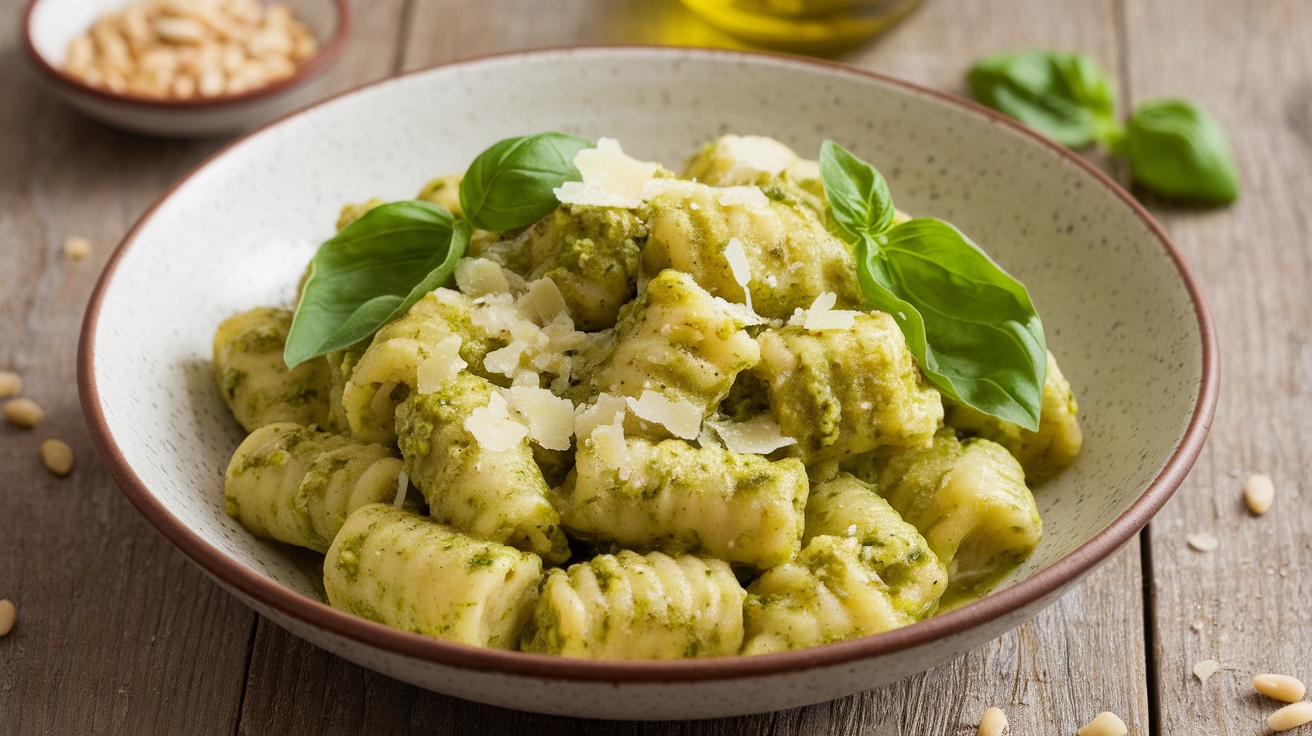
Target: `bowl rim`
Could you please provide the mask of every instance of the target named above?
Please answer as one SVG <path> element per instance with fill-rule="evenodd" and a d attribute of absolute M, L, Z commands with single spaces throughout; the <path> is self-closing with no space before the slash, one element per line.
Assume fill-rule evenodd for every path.
<path fill-rule="evenodd" d="M 36 49 L 32 36 L 32 23 L 36 7 L 42 3 L 56 0 L 29 0 L 23 12 L 21 24 L 22 47 L 37 71 L 51 83 L 69 93 L 86 96 L 143 110 L 163 111 L 212 111 L 236 106 L 276 96 L 300 86 L 318 77 L 328 70 L 340 57 L 353 30 L 353 19 L 349 0 L 331 0 L 336 13 L 337 22 L 333 34 L 322 41 L 318 51 L 289 77 L 236 94 L 206 98 L 197 96 L 185 99 L 153 97 L 129 93 L 118 93 L 88 84 L 55 65 Z"/>
<path fill-rule="evenodd" d="M 93 443 L 111 475 L 134 506 L 191 561 L 229 588 L 300 623 L 401 657 L 443 666 L 506 675 L 585 682 L 668 683 L 762 677 L 837 665 L 891 654 L 942 639 L 1017 612 L 1055 594 L 1086 575 L 1138 533 L 1175 492 L 1198 457 L 1214 417 L 1219 387 L 1219 354 L 1212 318 L 1192 273 L 1168 235 L 1139 202 L 1111 178 L 1068 149 L 1008 117 L 969 100 L 885 74 L 832 61 L 781 54 L 734 50 L 625 44 L 552 48 L 484 55 L 414 70 L 347 90 L 233 140 L 179 179 L 140 217 L 110 257 L 89 301 L 78 345 L 78 384 L 82 407 Z M 1077 167 L 1115 194 L 1148 228 L 1174 264 L 1190 298 L 1198 324 L 1201 353 L 1201 376 L 1190 422 L 1166 464 L 1129 507 L 1099 533 L 1069 553 L 1025 579 L 961 607 L 892 631 L 794 651 L 685 660 L 591 660 L 468 646 L 395 629 L 341 611 L 275 583 L 222 553 L 169 512 L 129 465 L 110 432 L 101 407 L 93 353 L 101 305 L 119 263 L 156 210 L 193 177 L 247 139 L 339 98 L 402 78 L 458 67 L 494 63 L 518 57 L 599 56 L 620 53 L 706 58 L 752 64 L 761 60 L 859 76 L 967 109 L 1029 137 Z"/>

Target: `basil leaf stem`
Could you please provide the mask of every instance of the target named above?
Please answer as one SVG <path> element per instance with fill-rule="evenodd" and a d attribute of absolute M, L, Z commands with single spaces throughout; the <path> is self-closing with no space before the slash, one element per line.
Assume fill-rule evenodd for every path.
<path fill-rule="evenodd" d="M 1032 49 L 985 56 L 968 71 L 967 80 L 975 98 L 984 104 L 1005 113 L 1068 147 L 1079 148 L 1098 141 L 1106 144 L 1121 134 L 1121 127 L 1115 117 L 1115 88 L 1111 79 L 1091 57 L 1083 54 Z"/>
<path fill-rule="evenodd" d="M 1184 100 L 1165 99 L 1146 101 L 1138 106 L 1129 121 L 1124 149 L 1129 158 L 1132 178 L 1146 188 L 1164 195 L 1223 204 L 1234 202 L 1238 197 L 1237 175 L 1225 133 L 1217 121 L 1200 108 Z"/>
<path fill-rule="evenodd" d="M 559 204 L 553 190 L 568 181 L 578 181 L 582 177 L 572 161 L 580 150 L 593 147 L 593 142 L 561 133 L 548 132 L 501 140 L 484 151 L 470 165 L 461 183 L 459 195 L 463 214 L 474 227 L 494 232 L 505 232 L 530 225 L 556 208 Z"/>
<path fill-rule="evenodd" d="M 974 242 L 950 224 L 933 218 L 918 218 L 890 227 L 893 202 L 882 177 L 870 165 L 827 140 L 821 150 L 821 175 L 833 218 L 855 248 L 858 280 L 867 304 L 893 315 L 926 378 L 948 396 L 975 409 L 1035 431 L 1038 427 L 1047 368 L 1047 351 L 1042 325 L 1025 287 L 991 260 Z"/>
<path fill-rule="evenodd" d="M 423 201 L 399 201 L 376 206 L 320 246 L 311 264 L 310 274 L 302 291 L 285 347 L 284 360 L 289 369 L 305 361 L 351 345 L 372 335 L 377 329 L 404 314 L 415 302 L 447 281 L 467 246 L 471 228 L 443 207 Z"/>

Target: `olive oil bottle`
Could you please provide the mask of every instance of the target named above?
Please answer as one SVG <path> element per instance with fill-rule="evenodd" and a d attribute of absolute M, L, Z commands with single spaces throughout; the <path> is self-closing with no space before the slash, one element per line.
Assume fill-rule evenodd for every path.
<path fill-rule="evenodd" d="M 809 53 L 823 53 L 841 50 L 866 40 L 889 28 L 918 5 L 922 0 L 682 0 L 683 4 L 712 24 L 750 43 L 782 50 Z"/>

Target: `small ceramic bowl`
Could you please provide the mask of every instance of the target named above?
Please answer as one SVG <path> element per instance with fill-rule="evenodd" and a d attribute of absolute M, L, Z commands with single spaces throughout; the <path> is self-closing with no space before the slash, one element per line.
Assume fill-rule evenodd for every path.
<path fill-rule="evenodd" d="M 700 718 L 766 711 L 823 701 L 888 683 L 959 656 L 1029 619 L 1128 542 L 1173 493 L 1201 449 L 1215 407 L 1218 370 L 1212 324 L 1192 276 L 1165 234 L 1130 196 L 1078 156 L 993 113 L 937 92 L 861 70 L 819 62 L 737 52 L 682 49 L 610 48 L 557 50 L 474 60 L 405 75 L 339 96 L 238 140 L 181 181 L 136 224 L 107 266 L 87 312 L 79 355 L 81 402 L 102 458 L 128 497 L 179 549 L 227 589 L 288 631 L 360 664 L 433 690 L 487 703 L 547 713 L 630 719 Z M 1087 444 L 1074 466 L 1035 492 L 1046 535 L 1033 556 L 991 594 L 967 605 L 891 632 L 782 654 L 675 661 L 591 661 L 468 647 L 385 627 L 326 606 L 315 569 L 285 547 L 253 537 L 224 513 L 224 467 L 243 436 L 218 395 L 210 364 L 211 339 L 220 320 L 258 305 L 290 304 L 302 269 L 346 202 L 410 198 L 434 175 L 463 171 L 477 153 L 501 138 L 547 130 L 618 138 L 632 155 L 676 166 L 702 143 L 726 132 L 774 135 L 804 155 L 815 156 L 823 139 L 832 138 L 883 170 L 900 209 L 953 221 L 1028 286 L 1046 326 L 1049 344 L 1078 395 Z"/>
<path fill-rule="evenodd" d="M 315 100 L 320 76 L 339 58 L 351 30 L 351 14 L 349 0 L 283 0 L 314 33 L 321 44 L 317 53 L 299 66 L 291 77 L 238 94 L 210 98 L 164 99 L 111 91 L 88 84 L 63 70 L 71 40 L 87 32 L 100 15 L 129 5 L 129 0 L 31 0 L 23 17 L 22 32 L 24 47 L 40 78 L 63 100 L 85 114 L 121 129 L 160 136 L 195 137 L 235 133 L 266 122 Z"/>

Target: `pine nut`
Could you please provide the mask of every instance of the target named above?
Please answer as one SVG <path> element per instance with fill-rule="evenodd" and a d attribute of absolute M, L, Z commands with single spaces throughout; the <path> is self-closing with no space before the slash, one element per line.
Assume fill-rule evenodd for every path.
<path fill-rule="evenodd" d="M 41 422 L 44 417 L 44 413 L 41 407 L 35 401 L 25 398 L 18 398 L 10 401 L 4 406 L 4 413 L 8 422 L 14 426 L 22 428 L 32 428 Z"/>
<path fill-rule="evenodd" d="M 1285 706 L 1271 714 L 1267 719 L 1267 725 L 1272 731 L 1283 732 L 1312 722 L 1312 701 L 1304 701 Z"/>
<path fill-rule="evenodd" d="M 52 473 L 61 477 L 66 476 L 71 472 L 74 462 L 74 456 L 71 448 L 61 440 L 55 439 L 45 439 L 40 446 L 40 453 L 43 464 Z"/>
<path fill-rule="evenodd" d="M 4 599 L 0 601 L 0 637 L 7 636 L 12 630 L 15 624 L 16 618 L 16 608 L 13 602 L 8 599 Z"/>
<path fill-rule="evenodd" d="M 1128 736 L 1128 728 L 1120 718 L 1111 712 L 1102 712 L 1090 722 L 1077 731 L 1077 736 Z"/>
<path fill-rule="evenodd" d="M 218 69 L 210 69 L 202 74 L 198 80 L 197 89 L 199 93 L 202 97 L 215 97 L 222 94 L 226 86 L 226 80 L 222 71 Z"/>
<path fill-rule="evenodd" d="M 165 41 L 178 44 L 190 44 L 200 42 L 205 36 L 205 29 L 199 22 L 191 18 L 164 16 L 154 19 L 153 26 L 155 32 Z"/>
<path fill-rule="evenodd" d="M 196 93 L 197 87 L 195 78 L 185 75 L 180 75 L 174 81 L 173 86 L 171 91 L 173 96 L 179 99 L 187 99 L 193 97 Z"/>
<path fill-rule="evenodd" d="M 22 379 L 17 373 L 6 371 L 0 371 L 0 398 L 7 398 L 18 395 L 21 391 L 22 385 Z"/>
<path fill-rule="evenodd" d="M 1274 499 L 1274 488 L 1271 478 L 1265 474 L 1253 474 L 1246 480 L 1244 487 L 1244 496 L 1247 507 L 1254 515 L 1264 515 L 1270 508 Z"/>
<path fill-rule="evenodd" d="M 69 237 L 64 244 L 64 253 L 66 258 L 71 261 L 79 261 L 87 257 L 91 251 L 91 243 L 86 237 Z"/>
<path fill-rule="evenodd" d="M 1256 690 L 1260 693 L 1276 700 L 1292 703 L 1301 700 L 1306 693 L 1306 688 L 1303 682 L 1291 676 L 1272 674 L 1260 674 L 1255 677 L 1253 683 Z"/>
<path fill-rule="evenodd" d="M 86 72 L 92 65 L 95 53 L 95 47 L 91 38 L 87 36 L 79 36 L 70 42 L 66 65 L 66 70 L 71 74 L 81 77 L 85 76 Z"/>
<path fill-rule="evenodd" d="M 1003 736 L 1009 733 L 1009 722 L 1004 712 L 1000 709 L 996 707 L 990 707 L 984 713 L 979 724 L 977 736 Z"/>
<path fill-rule="evenodd" d="M 1187 539 L 1188 545 L 1195 550 L 1201 552 L 1207 552 L 1215 550 L 1219 547 L 1219 541 L 1215 536 L 1205 532 L 1189 535 Z"/>

